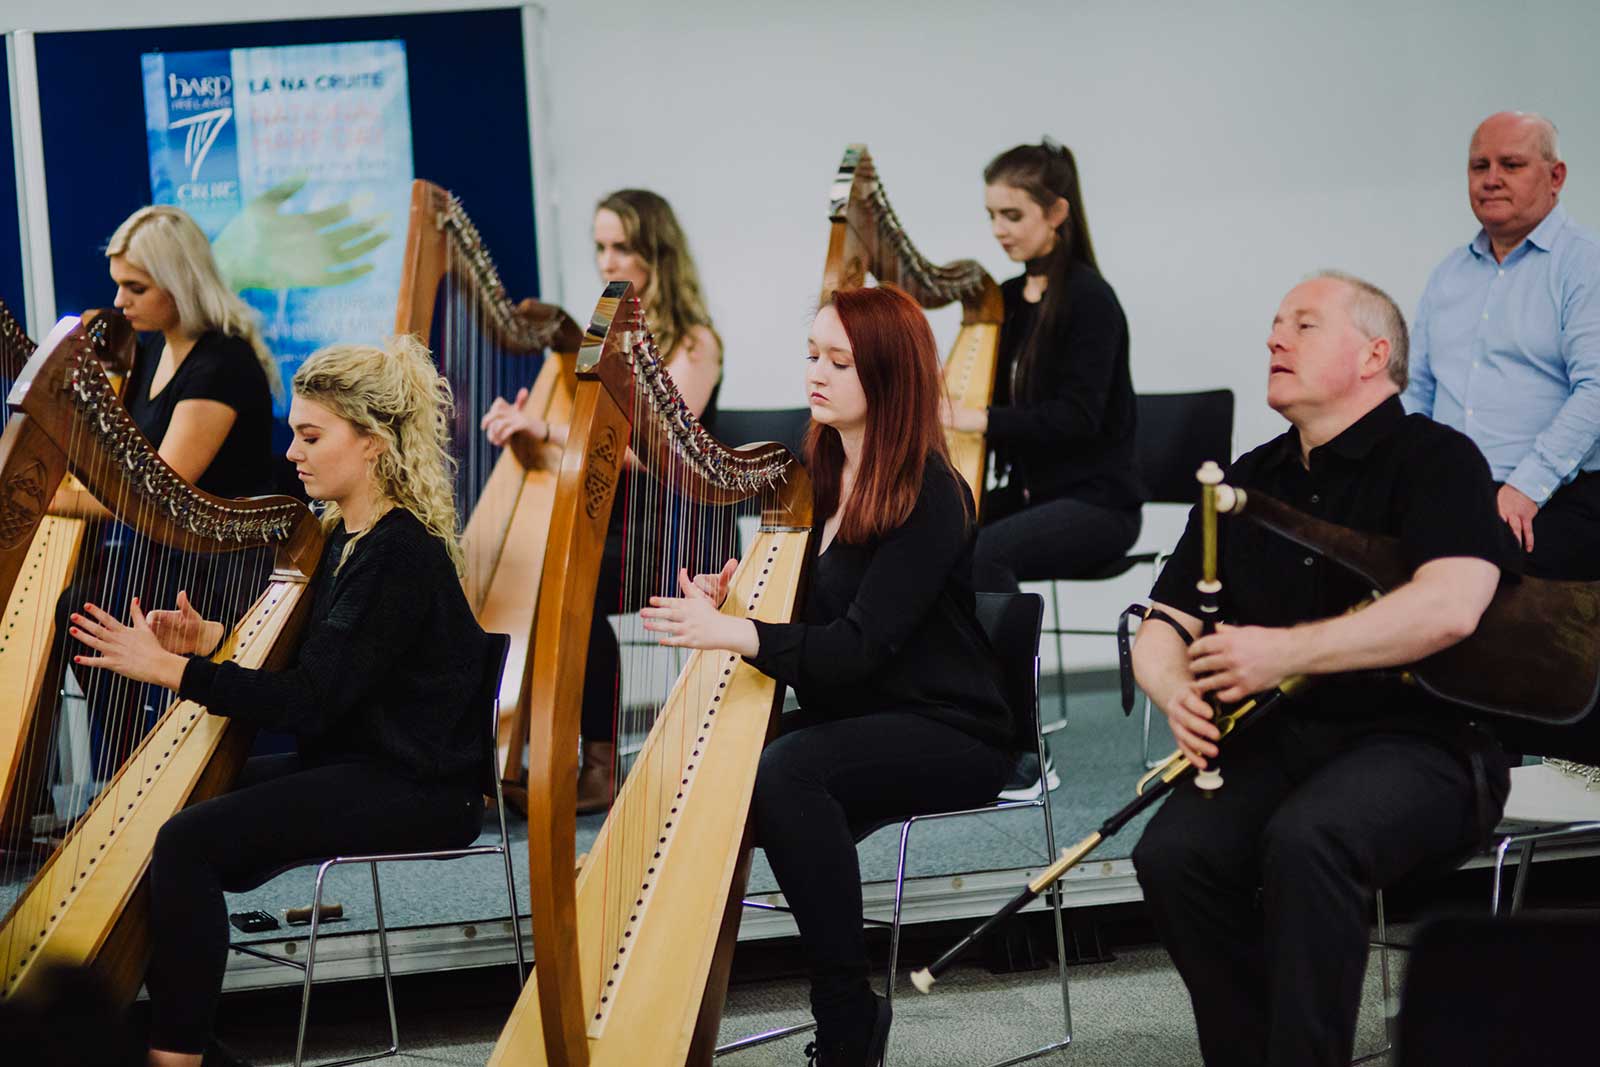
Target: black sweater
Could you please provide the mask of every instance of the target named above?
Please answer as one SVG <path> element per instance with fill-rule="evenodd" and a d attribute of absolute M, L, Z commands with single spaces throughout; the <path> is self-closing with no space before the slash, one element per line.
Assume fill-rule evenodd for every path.
<path fill-rule="evenodd" d="M 1068 496 L 1115 509 L 1136 510 L 1146 496 L 1136 469 L 1134 395 L 1129 367 L 1129 331 L 1124 313 L 1111 286 L 1093 268 L 1075 262 L 1060 298 L 1067 300 L 1066 316 L 1055 336 L 1042 339 L 1024 395 L 1013 378 L 1017 359 L 1041 318 L 1041 306 L 1023 300 L 1024 276 L 1003 282 L 1004 318 L 1000 337 L 993 400 L 988 419 L 987 440 L 1002 468 L 1010 467 L 1010 483 L 1022 485 L 1032 503 Z"/>
<path fill-rule="evenodd" d="M 976 620 L 971 572 L 974 529 L 962 500 L 970 501 L 969 488 L 940 461 L 930 458 L 915 507 L 904 524 L 879 539 L 863 544 L 846 544 L 836 538 L 813 563 L 799 621 L 785 624 L 756 621 L 760 652 L 748 660 L 764 673 L 792 687 L 803 708 L 830 718 L 849 718 L 886 710 L 923 713 L 997 745 L 1011 745 L 1013 732 L 995 656 Z"/>
<path fill-rule="evenodd" d="M 408 510 L 392 508 L 355 545 L 341 568 L 337 564 L 349 536 L 341 526 L 329 534 L 312 586 L 312 611 L 292 665 L 281 671 L 259 670 L 192 657 L 185 671 L 179 693 L 218 714 L 298 735 L 302 753 L 315 759 L 373 759 L 390 763 L 419 780 L 476 781 L 484 772 L 488 708 L 477 702 L 486 638 L 473 616 L 445 547 Z"/>

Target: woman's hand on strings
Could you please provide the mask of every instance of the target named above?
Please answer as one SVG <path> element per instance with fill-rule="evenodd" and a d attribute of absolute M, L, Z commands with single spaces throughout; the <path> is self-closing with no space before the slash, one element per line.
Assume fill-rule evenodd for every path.
<path fill-rule="evenodd" d="M 176 600 L 176 609 L 150 611 L 146 616 L 149 627 L 166 650 L 179 655 L 201 654 L 210 655 L 220 644 L 226 630 L 222 623 L 205 620 L 193 607 L 185 591 L 179 591 Z"/>
<path fill-rule="evenodd" d="M 1189 648 L 1190 667 L 1197 679 L 1196 685 L 1202 694 L 1214 692 L 1220 700 L 1229 703 L 1241 702 L 1252 695 L 1274 689 L 1287 677 L 1298 672 L 1293 663 L 1297 643 L 1289 629 L 1283 628 L 1219 624 L 1215 632 L 1198 638 Z"/>
<path fill-rule="evenodd" d="M 720 609 L 731 586 L 732 580 L 738 566 L 738 559 L 730 558 L 718 574 L 697 574 L 693 580 L 694 586 L 707 594 L 715 605 Z"/>
<path fill-rule="evenodd" d="M 525 433 L 539 443 L 549 439 L 550 427 L 545 421 L 523 411 L 522 407 L 529 394 L 529 389 L 523 388 L 517 393 L 515 401 L 508 401 L 502 397 L 496 398 L 480 421 L 480 428 L 485 432 L 490 443 L 496 446 L 503 446 L 519 433 Z"/>
<path fill-rule="evenodd" d="M 130 624 L 125 624 L 95 605 L 86 602 L 83 613 L 72 613 L 70 635 L 94 650 L 96 655 L 74 655 L 74 662 L 80 665 L 106 668 L 132 680 L 157 684 L 173 690 L 179 688 L 188 659 L 165 648 L 151 628 L 137 598 L 131 601 Z"/>
<path fill-rule="evenodd" d="M 759 650 L 759 638 L 754 625 L 749 619 L 721 613 L 712 592 L 726 593 L 726 583 L 737 563 L 731 561 L 719 575 L 700 575 L 707 583 L 702 586 L 699 579 L 691 580 L 686 569 L 680 568 L 678 578 L 681 597 L 650 597 L 650 606 L 639 611 L 645 628 L 660 635 L 658 642 L 666 646 L 710 650 L 723 649 L 743 655 L 755 655 Z"/>

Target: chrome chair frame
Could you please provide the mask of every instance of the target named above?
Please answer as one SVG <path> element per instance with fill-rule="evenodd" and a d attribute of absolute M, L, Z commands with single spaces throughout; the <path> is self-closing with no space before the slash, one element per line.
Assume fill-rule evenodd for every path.
<path fill-rule="evenodd" d="M 500 832 L 500 843 L 443 850 L 339 856 L 320 861 L 315 878 L 309 934 L 304 962 L 269 953 L 244 944 L 230 944 L 232 950 L 303 971 L 301 1006 L 292 1067 L 303 1067 L 303 1056 L 315 962 L 316 946 L 321 924 L 321 907 L 325 878 L 336 865 L 367 864 L 371 872 L 379 947 L 389 1025 L 389 1047 L 384 1051 L 323 1063 L 315 1067 L 337 1067 L 395 1056 L 400 1051 L 391 962 L 377 866 L 379 862 L 442 861 L 478 856 L 500 855 L 503 860 L 517 968 L 519 991 L 524 983 L 527 970 L 505 812 L 495 748 L 498 714 L 495 698 L 509 649 L 509 638 L 500 634 L 489 634 L 492 644 L 487 662 L 495 664 L 492 674 L 486 665 L 484 683 L 489 694 L 488 761 Z"/>
<path fill-rule="evenodd" d="M 1036 799 L 1017 801 L 995 801 L 981 807 L 923 814 L 882 823 L 868 831 L 868 835 L 885 826 L 901 824 L 893 908 L 890 920 L 867 917 L 864 921 L 867 926 L 890 929 L 890 950 L 884 998 L 892 1004 L 897 977 L 909 842 L 914 825 L 953 818 L 1032 808 L 1041 810 L 1045 828 L 1045 862 L 1050 862 L 1057 854 L 1050 791 L 1044 788 Z M 1058 954 L 1057 963 L 1062 996 L 1063 1026 L 1062 1037 L 1032 1050 L 997 1063 L 991 1067 L 1009 1067 L 1070 1046 L 1073 1039 L 1061 891 L 1059 884 L 1048 891 Z M 1037 593 L 977 594 L 981 597 L 1030 598 L 1035 602 L 1035 633 L 1031 692 L 1036 750 L 1043 766 L 1044 744 L 1038 709 L 1040 660 L 1038 650 L 1038 635 L 1043 613 L 1043 599 Z M 750 1035 L 717 1047 L 714 1055 L 718 1057 L 816 1029 L 815 1022 L 808 1021 Z M 789 908 L 745 899 L 745 908 L 790 913 Z M 883 1063 L 887 1067 L 889 1057 L 887 1045 Z"/>

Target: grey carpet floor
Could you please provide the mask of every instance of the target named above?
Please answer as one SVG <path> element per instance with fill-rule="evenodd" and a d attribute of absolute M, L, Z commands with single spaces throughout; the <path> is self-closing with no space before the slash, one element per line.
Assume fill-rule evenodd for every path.
<path fill-rule="evenodd" d="M 993 1063 L 1056 1039 L 1062 1027 L 1060 990 L 1053 970 L 995 977 L 980 968 L 968 967 L 953 971 L 927 998 L 905 989 L 897 1000 L 890 1061 L 898 1067 L 944 1067 Z M 1156 947 L 1123 950 L 1113 962 L 1069 968 L 1074 1034 L 1071 1047 L 1035 1061 L 1090 1067 L 1162 1067 L 1200 1063 L 1186 994 L 1165 953 Z M 434 1009 L 401 991 L 402 1054 L 392 1064 L 485 1064 L 509 1003 L 497 989 L 481 1003 Z M 737 984 L 730 994 L 723 1027 L 723 1041 L 800 1019 L 805 1011 L 805 987 L 798 979 Z M 242 1006 L 260 998 L 230 998 L 224 1002 L 220 1029 L 230 1046 L 263 1067 L 290 1063 L 294 1005 L 284 1000 L 281 1019 Z M 314 1015 L 306 1051 L 316 1061 L 373 1050 L 384 1026 L 379 988 L 364 982 L 371 1010 L 341 1010 L 335 1020 Z M 1385 1041 L 1377 951 L 1373 951 L 1356 1043 L 1358 1055 L 1382 1049 Z M 734 1067 L 800 1067 L 805 1036 L 757 1047 L 718 1061 Z M 356 998 L 342 996 L 341 1008 Z M 461 982 L 481 981 L 463 974 Z"/>

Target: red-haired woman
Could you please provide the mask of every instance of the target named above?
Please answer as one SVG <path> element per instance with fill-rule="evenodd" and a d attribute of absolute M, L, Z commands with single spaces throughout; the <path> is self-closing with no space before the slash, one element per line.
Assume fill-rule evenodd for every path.
<path fill-rule="evenodd" d="M 811 1002 L 818 1025 L 813 1062 L 828 1067 L 855 1067 L 880 1063 L 889 1027 L 889 1007 L 869 990 L 856 838 L 884 819 L 992 800 L 1014 761 L 1011 727 L 995 659 L 976 620 L 971 574 L 975 530 L 970 492 L 948 463 L 939 417 L 941 391 L 935 342 L 921 309 L 900 289 L 886 287 L 838 291 L 814 318 L 808 344 L 806 386 L 812 419 L 805 447 L 823 526 L 799 622 L 784 624 L 758 622 L 717 612 L 734 564 L 718 575 L 680 576 L 682 598 L 657 598 L 641 613 L 664 645 L 735 651 L 794 691 L 800 703 L 762 757 L 752 808 L 757 835 L 799 926 L 811 983 Z"/>

